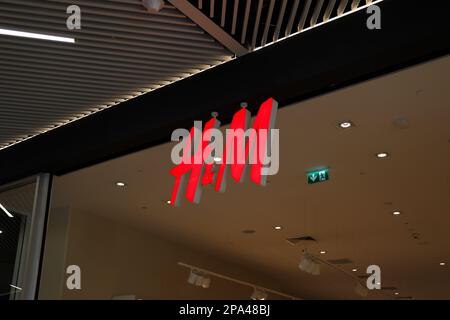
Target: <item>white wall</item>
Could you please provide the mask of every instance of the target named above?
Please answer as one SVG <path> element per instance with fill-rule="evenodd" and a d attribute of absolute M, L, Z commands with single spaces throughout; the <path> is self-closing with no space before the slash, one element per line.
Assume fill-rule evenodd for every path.
<path fill-rule="evenodd" d="M 184 262 L 243 280 L 279 290 L 278 284 L 261 275 L 230 263 L 223 262 L 217 259 L 154 236 L 145 232 L 96 215 L 72 211 L 70 213 L 70 222 L 68 226 L 66 252 L 64 253 L 65 267 L 72 264 L 80 266 L 82 274 L 82 290 L 68 290 L 65 285 L 65 278 L 61 281 L 57 279 L 58 272 L 54 268 L 62 268 L 58 260 L 62 255 L 61 250 L 52 250 L 59 258 L 51 257 L 51 252 L 46 248 L 46 255 L 42 280 L 42 288 L 48 285 L 48 289 L 41 289 L 40 299 L 110 299 L 114 296 L 133 294 L 142 299 L 249 299 L 252 292 L 251 288 L 216 278 L 211 278 L 212 282 L 209 290 L 189 285 L 187 281 L 189 270 L 177 265 L 178 260 Z M 59 229 L 59 241 L 54 237 L 49 239 L 63 243 L 63 236 Z M 52 288 L 58 287 L 58 280 L 60 285 L 64 287 L 62 294 Z"/>

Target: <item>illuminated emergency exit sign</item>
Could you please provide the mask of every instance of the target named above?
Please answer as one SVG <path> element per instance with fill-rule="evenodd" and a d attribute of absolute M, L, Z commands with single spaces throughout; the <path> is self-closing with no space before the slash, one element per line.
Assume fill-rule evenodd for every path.
<path fill-rule="evenodd" d="M 323 169 L 321 170 L 309 172 L 307 174 L 307 180 L 308 184 L 313 184 L 326 181 L 329 180 L 329 174 L 328 169 Z"/>

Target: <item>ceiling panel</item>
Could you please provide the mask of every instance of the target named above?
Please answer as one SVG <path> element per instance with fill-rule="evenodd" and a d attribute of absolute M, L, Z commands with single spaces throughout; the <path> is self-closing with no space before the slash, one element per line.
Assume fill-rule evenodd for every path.
<path fill-rule="evenodd" d="M 166 2 L 165 7 L 158 13 L 148 13 L 139 0 L 80 1 L 74 0 L 0 0 L 0 29 L 4 29 L 74 38 L 76 43 L 67 43 L 0 35 L 0 149 L 106 108 L 231 59 L 232 54 L 174 7 Z M 81 9 L 81 30 L 68 30 L 66 24 L 67 15 L 66 10 L 69 5 L 78 5 Z"/>
<path fill-rule="evenodd" d="M 244 46 L 251 50 L 261 47 L 294 34 L 308 29 L 355 11 L 376 1 L 369 0 L 307 0 L 303 1 L 297 0 L 219 0 L 215 1 L 189 0 L 191 4 L 195 6 Z"/>

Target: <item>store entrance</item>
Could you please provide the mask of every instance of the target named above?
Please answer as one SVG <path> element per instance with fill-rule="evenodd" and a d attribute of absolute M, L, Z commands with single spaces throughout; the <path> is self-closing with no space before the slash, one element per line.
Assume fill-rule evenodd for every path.
<path fill-rule="evenodd" d="M 43 238 L 47 205 L 50 185 L 50 175 L 43 174 L 0 187 L 0 300 L 9 300 L 33 299 L 35 295 L 40 264 L 41 245 Z"/>
<path fill-rule="evenodd" d="M 200 203 L 191 203 L 183 191 L 180 206 L 172 206 L 170 201 L 175 181 L 169 171 L 176 166 L 170 159 L 174 144 L 169 142 L 88 167 L 55 178 L 40 292 L 40 299 L 296 299 L 448 299 L 450 281 L 448 275 L 450 237 L 448 233 L 450 205 L 449 190 L 450 136 L 450 92 L 445 87 L 449 80 L 450 58 L 446 57 L 287 106 L 279 107 L 275 127 L 280 130 L 280 171 L 269 178 L 265 186 L 254 183 L 247 175 L 242 183 L 230 182 L 225 192 L 216 192 L 211 184 L 204 186 Z M 80 271 L 80 287 L 66 285 L 73 280 L 77 266 Z M 230 105 L 230 114 L 240 109 Z M 370 287 L 366 281 L 375 273 Z"/>

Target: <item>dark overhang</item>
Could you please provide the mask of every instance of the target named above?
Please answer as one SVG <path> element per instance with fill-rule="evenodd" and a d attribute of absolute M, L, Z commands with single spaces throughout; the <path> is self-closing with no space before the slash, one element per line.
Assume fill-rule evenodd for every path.
<path fill-rule="evenodd" d="M 181 127 L 189 128 L 194 120 L 207 120 L 212 111 L 218 111 L 221 122 L 226 123 L 242 101 L 248 102 L 250 110 L 255 110 L 260 102 L 271 96 L 278 100 L 282 106 L 396 70 L 449 53 L 450 26 L 448 22 L 444 2 L 438 2 L 386 0 L 379 4 L 382 14 L 382 30 L 370 30 L 366 28 L 367 13 L 363 10 L 335 21 L 284 40 L 232 61 L 95 114 L 33 138 L 0 151 L 0 184 L 42 172 L 47 172 L 59 175 L 135 151 L 169 141 L 172 130 Z"/>

